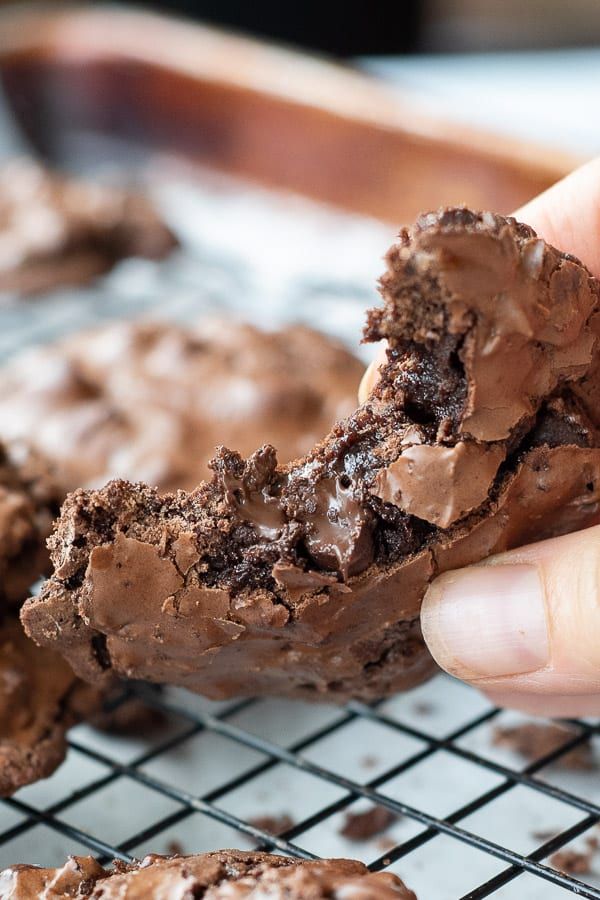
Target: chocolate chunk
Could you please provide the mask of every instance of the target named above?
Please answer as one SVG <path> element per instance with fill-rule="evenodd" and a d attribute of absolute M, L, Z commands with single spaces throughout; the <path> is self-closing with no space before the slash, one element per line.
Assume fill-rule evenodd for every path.
<path fill-rule="evenodd" d="M 206 318 L 186 327 L 166 322 L 114 322 L 17 355 L 0 370 L 0 434 L 27 440 L 53 462 L 61 481 L 69 491 L 81 486 L 97 486 L 114 477 L 144 480 L 164 490 L 191 489 L 211 472 L 207 466 L 218 444 L 227 443 L 248 454 L 266 440 L 277 446 L 280 460 L 286 462 L 305 454 L 338 418 L 353 412 L 363 367 L 359 360 L 334 340 L 302 326 L 290 326 L 270 333 L 240 322 Z M 278 517 L 275 507 L 265 507 L 262 514 Z M 230 483 L 232 497 L 239 487 L 241 496 L 245 488 Z M 244 510 L 247 518 L 250 508 L 246 496 Z M 194 553 L 188 540 L 187 553 Z"/>
<path fill-rule="evenodd" d="M 30 898 L 50 895 L 57 900 L 75 897 L 96 900 L 131 900 L 142 897 L 146 900 L 160 900 L 167 897 L 202 897 L 206 900 L 236 900 L 249 897 L 267 896 L 276 900 L 347 900 L 360 897 L 372 900 L 416 900 L 415 895 L 392 873 L 372 873 L 360 862 L 342 859 L 313 861 L 302 861 L 262 853 L 229 850 L 191 856 L 147 856 L 142 861 L 128 865 L 116 861 L 110 870 L 102 868 L 92 857 L 71 857 L 62 868 L 53 869 L 24 865 L 16 865 L 0 873 L 0 896 Z"/>
<path fill-rule="evenodd" d="M 308 526 L 305 540 L 308 553 L 322 569 L 338 571 L 343 575 L 344 580 L 367 569 L 373 559 L 374 553 L 371 525 L 371 518 L 368 512 L 354 497 L 348 486 L 343 486 L 339 478 L 323 479 L 316 487 L 314 494 L 314 511 L 304 515 L 299 511 L 299 518 Z"/>
<path fill-rule="evenodd" d="M 542 758 L 563 746 L 579 733 L 577 729 L 557 725 L 532 722 L 510 727 L 496 727 L 493 733 L 493 742 L 496 746 L 505 747 L 532 761 Z M 591 742 L 587 739 L 560 756 L 554 761 L 554 765 L 569 769 L 589 771 L 596 769 L 596 763 Z"/>
<path fill-rule="evenodd" d="M 423 216 L 388 254 L 388 270 L 382 281 L 383 306 L 369 313 L 367 339 L 388 341 L 387 361 L 366 403 L 336 426 L 305 456 L 279 466 L 273 447 L 264 446 L 247 459 L 222 447 L 212 464 L 213 478 L 192 492 L 162 496 L 147 486 L 115 480 L 99 491 L 77 491 L 67 501 L 51 543 L 55 574 L 22 611 L 26 630 L 41 644 L 59 648 L 81 676 L 98 683 L 117 675 L 182 685 L 212 697 L 279 694 L 334 701 L 379 698 L 422 681 L 434 670 L 419 629 L 420 603 L 434 575 L 516 546 L 594 524 L 600 518 L 600 434 L 583 400 L 594 395 L 589 374 L 596 371 L 600 283 L 577 261 L 540 241 L 531 229 L 508 218 L 458 209 Z"/>
<path fill-rule="evenodd" d="M 241 478 L 237 478 L 226 472 L 223 478 L 223 484 L 226 498 L 230 506 L 237 512 L 238 518 L 241 522 L 251 523 L 260 536 L 268 539 L 275 540 L 280 536 L 286 523 L 284 514 L 279 505 L 277 498 L 271 496 L 263 490 L 254 490 Z"/>
<path fill-rule="evenodd" d="M 531 833 L 533 838 L 538 842 L 545 843 L 555 837 L 556 837 L 560 830 L 558 829 L 551 830 L 547 829 L 536 829 Z"/>
<path fill-rule="evenodd" d="M 392 824 L 397 821 L 398 816 L 388 809 L 381 806 L 375 806 L 364 812 L 346 814 L 345 821 L 340 830 L 341 835 L 352 841 L 366 841 L 382 833 Z"/>
<path fill-rule="evenodd" d="M 0 171 L 0 291 L 28 295 L 38 294 L 59 286 L 84 284 L 112 268 L 116 262 L 131 255 L 158 259 L 167 255 L 177 244 L 176 238 L 161 220 L 150 202 L 140 194 L 67 178 L 44 169 L 31 160 L 18 159 L 6 164 Z"/>
<path fill-rule="evenodd" d="M 41 456 L 19 442 L 0 443 L 0 612 L 4 607 L 15 605 L 25 598 L 28 589 L 39 576 L 49 571 L 50 561 L 45 542 L 51 532 L 53 519 L 58 515 L 63 494 L 50 467 Z"/>
<path fill-rule="evenodd" d="M 81 682 L 59 655 L 51 650 L 39 648 L 26 637 L 18 620 L 6 619 L 0 627 L 0 796 L 10 795 L 20 787 L 50 775 L 63 760 L 66 752 L 65 736 L 68 728 L 97 709 L 99 702 L 98 692 Z"/>

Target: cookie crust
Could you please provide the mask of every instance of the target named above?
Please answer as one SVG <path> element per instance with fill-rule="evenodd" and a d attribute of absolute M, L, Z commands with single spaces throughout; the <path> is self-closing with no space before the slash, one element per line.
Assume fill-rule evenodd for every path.
<path fill-rule="evenodd" d="M 339 859 L 304 861 L 264 853 L 227 850 L 193 856 L 166 856 L 150 855 L 130 866 L 116 861 L 111 870 L 106 870 L 91 857 L 70 857 L 65 866 L 55 869 L 46 869 L 23 865 L 16 865 L 0 873 L 0 895 L 36 897 L 51 891 L 56 900 L 73 897 L 95 900 L 125 900 L 143 897 L 147 900 L 157 900 L 169 896 L 202 898 L 206 900 L 241 900 L 252 897 L 267 896 L 276 900 L 344 900 L 364 898 L 372 900 L 416 900 L 415 895 L 392 873 L 370 873 L 364 864 L 353 860 Z"/>

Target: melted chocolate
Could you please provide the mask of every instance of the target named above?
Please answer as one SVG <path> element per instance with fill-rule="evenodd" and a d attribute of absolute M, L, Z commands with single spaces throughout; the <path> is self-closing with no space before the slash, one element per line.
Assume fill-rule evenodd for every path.
<path fill-rule="evenodd" d="M 308 526 L 308 531 L 305 541 L 310 556 L 323 569 L 339 572 L 345 582 L 350 577 L 367 569 L 374 557 L 374 549 L 369 512 L 353 497 L 352 490 L 348 487 L 344 488 L 339 478 L 329 478 L 319 483 L 315 492 L 315 512 L 307 516 L 304 520 Z"/>

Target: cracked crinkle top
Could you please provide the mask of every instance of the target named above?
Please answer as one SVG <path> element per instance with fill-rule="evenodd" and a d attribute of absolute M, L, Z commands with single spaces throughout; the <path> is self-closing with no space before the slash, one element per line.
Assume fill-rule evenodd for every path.
<path fill-rule="evenodd" d="M 283 694 L 331 700 L 380 697 L 421 681 L 433 668 L 419 630 L 419 607 L 428 583 L 438 572 L 477 561 L 492 553 L 599 521 L 600 473 L 598 311 L 600 284 L 578 260 L 553 248 L 516 220 L 460 208 L 422 215 L 389 251 L 381 288 L 384 305 L 368 314 L 366 340 L 388 339 L 388 360 L 368 400 L 301 459 L 278 467 L 275 449 L 266 445 L 246 460 L 221 447 L 213 463 L 214 478 L 191 492 L 162 496 L 147 486 L 115 480 L 98 491 L 77 491 L 67 500 L 51 543 L 55 574 L 23 609 L 24 627 L 38 643 L 59 649 L 82 677 L 99 682 L 116 675 L 179 684 L 215 698 L 244 694 Z"/>
<path fill-rule="evenodd" d="M 70 857 L 64 866 L 54 869 L 23 865 L 16 865 L 0 873 L 0 896 L 17 900 L 41 897 L 107 900 L 162 900 L 169 898 L 216 900 L 242 900 L 248 898 L 278 900 L 416 900 L 414 893 L 406 888 L 398 877 L 391 873 L 370 873 L 363 863 L 351 860 L 336 859 L 305 862 L 264 853 L 228 850 L 192 856 L 165 857 L 150 855 L 140 862 L 127 865 L 117 861 L 111 870 L 106 870 L 91 857 Z"/>

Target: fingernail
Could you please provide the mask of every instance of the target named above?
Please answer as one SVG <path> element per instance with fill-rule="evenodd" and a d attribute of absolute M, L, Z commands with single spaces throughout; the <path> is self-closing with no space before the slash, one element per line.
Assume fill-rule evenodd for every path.
<path fill-rule="evenodd" d="M 535 671 L 547 664 L 550 651 L 543 588 L 536 567 L 528 565 L 492 565 L 471 567 L 442 575 L 432 584 L 424 600 L 421 616 L 424 637 L 436 661 L 447 671 L 463 679 L 513 675 Z"/>

